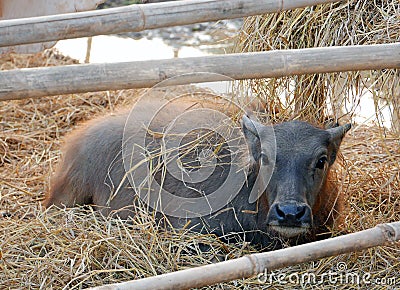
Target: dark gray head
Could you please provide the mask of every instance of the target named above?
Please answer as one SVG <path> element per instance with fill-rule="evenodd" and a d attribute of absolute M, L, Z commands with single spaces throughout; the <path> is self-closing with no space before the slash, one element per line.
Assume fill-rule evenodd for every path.
<path fill-rule="evenodd" d="M 313 209 L 318 195 L 323 189 L 330 166 L 334 163 L 342 139 L 351 126 L 350 124 L 324 130 L 315 127 L 305 122 L 297 121 L 292 121 L 273 126 L 276 142 L 276 159 L 271 179 L 266 190 L 266 197 L 268 204 L 267 212 L 264 223 L 284 237 L 293 237 L 307 232 L 313 225 Z M 242 127 L 249 149 L 252 162 L 256 167 L 269 162 L 271 147 L 271 128 L 252 120 L 247 115 L 242 118 Z"/>

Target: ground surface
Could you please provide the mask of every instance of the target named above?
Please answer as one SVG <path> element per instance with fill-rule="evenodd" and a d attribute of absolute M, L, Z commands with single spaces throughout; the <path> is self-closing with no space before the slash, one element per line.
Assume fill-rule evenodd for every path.
<path fill-rule="evenodd" d="M 144 213 L 138 216 L 129 226 L 117 220 L 107 219 L 83 209 L 64 210 L 55 208 L 48 211 L 42 208 L 41 202 L 48 187 L 51 174 L 60 157 L 60 146 L 64 136 L 81 122 L 106 113 L 113 112 L 117 107 L 129 104 L 141 92 L 133 90 L 125 90 L 50 97 L 0 103 L 0 289 L 42 289 L 79 288 L 145 277 L 209 263 L 213 260 L 213 253 L 223 254 L 228 259 L 254 252 L 254 248 L 244 245 L 225 245 L 212 236 L 201 236 L 183 232 L 159 233 L 153 219 Z M 374 127 L 355 126 L 346 138 L 342 146 L 345 163 L 341 191 L 345 194 L 348 206 L 343 225 L 332 230 L 337 235 L 369 228 L 379 223 L 400 220 L 400 139 Z M 382 289 L 382 282 L 389 284 L 395 279 L 400 288 L 400 254 L 399 243 L 352 254 L 335 257 L 284 269 L 278 272 L 288 275 L 295 273 L 315 273 L 319 275 L 333 271 L 344 273 L 355 273 L 360 276 L 371 273 L 369 289 Z M 0 69 L 6 69 L 74 63 L 74 61 L 50 52 L 29 56 L 8 55 L 0 58 Z M 270 282 L 262 283 L 253 278 L 218 285 L 219 289 L 271 287 Z M 353 283 L 324 281 L 313 285 L 314 289 L 340 288 L 345 289 L 359 287 Z M 202 255 L 197 247 L 200 242 L 210 243 L 213 251 Z M 287 289 L 287 284 L 275 281 L 272 288 Z M 295 288 L 302 288 L 296 281 L 291 286 Z M 386 285 L 388 289 L 395 289 L 394 285 Z M 346 265 L 341 270 L 338 265 Z"/>

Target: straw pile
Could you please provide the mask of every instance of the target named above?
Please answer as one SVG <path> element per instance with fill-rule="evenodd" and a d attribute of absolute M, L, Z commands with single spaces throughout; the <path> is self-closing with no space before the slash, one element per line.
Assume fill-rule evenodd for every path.
<path fill-rule="evenodd" d="M 40 204 L 48 187 L 49 179 L 60 156 L 59 148 L 64 135 L 85 120 L 113 111 L 118 107 L 130 104 L 141 92 L 133 90 L 66 95 L 30 100 L 1 102 L 0 114 L 0 288 L 66 289 L 83 288 L 145 277 L 210 263 L 218 259 L 238 257 L 256 251 L 246 244 L 223 244 L 214 236 L 189 233 L 184 230 L 173 232 L 160 232 L 160 227 L 148 213 L 142 211 L 129 225 L 116 219 L 106 218 L 86 208 L 62 209 L 52 208 L 46 211 Z M 342 148 L 346 163 L 345 170 L 338 173 L 344 175 L 341 190 L 349 197 L 344 226 L 333 229 L 334 236 L 374 226 L 378 223 L 400 220 L 400 172 L 398 161 L 400 156 L 399 139 L 388 134 L 384 136 L 375 128 L 357 127 L 349 134 Z M 372 274 L 370 280 L 397 277 L 400 269 L 398 245 L 391 245 L 367 251 L 346 255 L 288 268 L 278 271 L 286 274 L 311 272 L 319 275 L 337 270 L 338 262 L 344 262 L 348 272 L 362 275 L 367 272 Z M 51 51 L 41 54 L 20 56 L 16 55 L 2 56 L 0 66 L 3 70 L 21 67 L 69 64 L 74 62 Z M 241 289 L 245 287 L 269 287 L 269 283 L 260 283 L 254 278 L 217 285 L 217 289 Z M 333 284 L 326 279 L 320 284 L 314 285 L 316 289 L 337 288 L 344 289 L 350 286 L 337 282 Z M 201 242 L 212 246 L 208 252 L 202 254 L 200 247 Z M 286 289 L 288 285 L 275 282 L 273 288 Z M 369 288 L 381 289 L 380 285 L 372 284 Z M 288 284 L 299 288 L 300 284 Z M 290 283 L 287 278 L 283 282 Z"/>
<path fill-rule="evenodd" d="M 398 0 L 359 1 L 351 0 L 330 4 L 320 5 L 279 13 L 246 18 L 236 44 L 236 51 L 241 52 L 266 51 L 280 49 L 292 49 L 337 46 L 376 44 L 399 42 L 400 36 L 400 4 Z M 400 100 L 400 70 L 383 70 L 379 71 L 351 72 L 328 74 L 319 74 L 273 79 L 251 80 L 244 82 L 243 86 L 251 88 L 273 113 L 272 117 L 277 120 L 299 118 L 321 123 L 329 115 L 339 118 L 350 119 L 359 106 L 360 95 L 369 91 L 373 96 L 378 123 L 383 123 L 379 111 L 389 103 L 392 107 L 392 114 L 396 129 L 400 134 L 399 120 Z M 327 111 L 327 103 L 332 104 L 331 108 Z"/>
<path fill-rule="evenodd" d="M 328 120 L 338 120 L 342 123 L 351 121 L 366 95 L 372 96 L 376 116 L 375 126 L 369 127 L 362 124 L 355 126 L 347 136 L 341 148 L 345 157 L 344 176 L 341 189 L 345 194 L 349 206 L 342 229 L 333 229 L 335 234 L 352 232 L 367 228 L 381 222 L 399 220 L 400 200 L 400 117 L 400 70 L 383 70 L 379 71 L 351 72 L 330 74 L 319 74 L 271 79 L 249 80 L 239 83 L 238 92 L 248 88 L 265 106 L 268 117 L 275 121 L 300 118 L 315 123 L 322 123 Z M 245 19 L 243 27 L 238 36 L 235 51 L 240 52 L 253 52 L 280 49 L 298 49 L 302 48 L 390 43 L 400 41 L 400 2 L 396 0 L 370 1 L 350 1 L 336 3 L 298 9 L 281 13 L 249 17 Z M 371 281 L 397 276 L 397 288 L 400 284 L 398 274 L 400 267 L 398 246 L 381 248 L 351 255 L 324 260 L 317 264 L 300 267 L 293 267 L 290 271 L 284 269 L 278 273 L 294 273 L 294 268 L 309 272 L 326 273 L 330 269 L 338 271 L 339 262 L 346 262 L 347 272 L 354 273 L 371 273 Z M 381 110 L 389 105 L 390 111 L 391 131 L 382 126 L 383 120 Z M 328 283 L 327 286 L 348 288 L 340 283 Z M 372 288 L 380 289 L 382 286 L 372 283 Z"/>

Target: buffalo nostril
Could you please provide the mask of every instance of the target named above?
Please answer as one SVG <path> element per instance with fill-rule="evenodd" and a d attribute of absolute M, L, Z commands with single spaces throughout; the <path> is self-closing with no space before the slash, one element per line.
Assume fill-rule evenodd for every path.
<path fill-rule="evenodd" d="M 278 204 L 276 207 L 276 213 L 278 218 L 283 220 L 287 217 L 286 216 L 285 212 L 280 209 Z"/>
<path fill-rule="evenodd" d="M 280 203 L 275 205 L 270 217 L 271 221 L 275 220 L 274 219 L 282 225 L 293 226 L 298 226 L 302 224 L 306 224 L 311 222 L 312 218 L 311 217 L 311 211 L 309 210 L 307 205 L 300 205 L 297 203 Z"/>
<path fill-rule="evenodd" d="M 305 206 L 301 206 L 296 209 L 298 209 L 298 213 L 295 215 L 297 220 L 301 220 L 303 216 L 304 217 L 306 213 L 306 208 Z"/>

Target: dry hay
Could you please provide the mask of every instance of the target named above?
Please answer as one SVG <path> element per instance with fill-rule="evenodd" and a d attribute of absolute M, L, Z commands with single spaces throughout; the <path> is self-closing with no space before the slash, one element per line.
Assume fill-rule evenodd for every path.
<path fill-rule="evenodd" d="M 400 38 L 400 2 L 396 0 L 378 0 L 374 1 L 362 0 L 352 0 L 330 4 L 320 5 L 279 13 L 249 17 L 245 19 L 244 24 L 236 43 L 236 51 L 245 52 L 337 46 L 379 44 L 398 42 Z M 332 115 L 337 119 L 350 119 L 358 108 L 360 97 L 365 91 L 373 95 L 375 111 L 381 124 L 380 110 L 389 103 L 392 107 L 392 119 L 394 123 L 399 124 L 400 120 L 399 112 L 400 108 L 400 70 L 388 69 L 387 70 L 322 74 L 314 74 L 273 79 L 250 80 L 243 82 L 243 86 L 251 88 L 273 113 L 272 117 L 278 120 L 298 118 L 305 119 L 315 122 L 323 122 L 327 115 Z M 327 112 L 326 100 L 334 104 L 333 108 Z M 400 128 L 398 124 L 396 128 L 400 134 Z"/>
<path fill-rule="evenodd" d="M 372 96 L 377 119 L 376 126 L 357 125 L 345 139 L 342 150 L 346 158 L 346 176 L 341 188 L 345 192 L 349 207 L 343 228 L 333 233 L 340 234 L 362 230 L 378 223 L 399 220 L 400 200 L 400 136 L 400 70 L 395 70 L 372 71 L 306 75 L 273 79 L 246 80 L 240 83 L 239 90 L 248 89 L 265 105 L 267 116 L 276 121 L 298 118 L 316 123 L 321 123 L 331 118 L 342 123 L 352 120 L 366 91 Z M 400 38 L 400 2 L 396 0 L 359 1 L 352 0 L 330 4 L 320 5 L 278 13 L 245 18 L 243 28 L 238 37 L 235 50 L 239 52 L 252 52 L 285 49 L 390 43 L 397 42 Z M 399 250 L 397 246 L 383 247 L 363 252 L 324 260 L 313 267 L 318 273 L 326 273 L 330 268 L 334 269 L 338 262 L 347 262 L 347 271 L 355 273 L 371 273 L 371 278 L 397 277 L 397 288 L 400 284 L 398 274 L 400 270 Z M 383 121 L 380 111 L 390 103 L 391 113 L 392 133 L 381 125 Z M 371 285 L 379 290 L 383 286 Z"/>
<path fill-rule="evenodd" d="M 48 187 L 49 178 L 60 155 L 59 149 L 63 136 L 80 122 L 127 104 L 137 97 L 139 91 L 131 90 L 96 93 L 77 94 L 36 99 L 2 102 L 0 109 L 0 212 L 0 288 L 28 288 L 39 289 L 82 288 L 150 276 L 210 263 L 216 259 L 237 257 L 256 251 L 251 246 L 240 244 L 223 244 L 214 236 L 193 234 L 186 231 L 161 232 L 153 217 L 143 211 L 128 224 L 116 219 L 106 218 L 85 208 L 44 210 L 40 204 Z M 341 189 L 348 197 L 349 206 L 342 229 L 333 229 L 334 236 L 371 227 L 378 223 L 400 220 L 400 176 L 398 160 L 400 156 L 399 139 L 389 135 L 381 136 L 381 131 L 374 128 L 359 127 L 351 130 L 343 145 L 347 171 Z M 395 244 L 357 253 L 335 257 L 283 269 L 276 272 L 290 274 L 312 272 L 320 276 L 334 270 L 340 261 L 346 263 L 348 272 L 361 275 L 369 271 L 374 278 L 396 277 L 399 284 L 399 247 Z M 10 55 L 2 63 L 3 68 L 21 67 L 71 63 L 71 60 L 63 58 L 56 54 L 48 53 L 25 56 Z M 245 287 L 270 287 L 269 283 L 261 284 L 255 279 L 245 279 L 217 285 L 216 289 L 241 289 Z M 337 288 L 346 290 L 350 286 L 340 283 L 332 284 L 325 278 L 324 283 L 314 285 L 316 289 Z M 212 246 L 208 253 L 201 253 L 199 246 L 202 242 Z M 275 282 L 272 287 L 286 290 L 288 285 Z M 373 289 L 381 289 L 380 285 L 367 285 Z M 299 288 L 297 284 L 288 284 Z"/>

